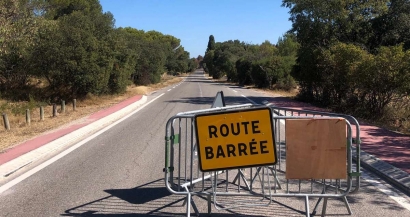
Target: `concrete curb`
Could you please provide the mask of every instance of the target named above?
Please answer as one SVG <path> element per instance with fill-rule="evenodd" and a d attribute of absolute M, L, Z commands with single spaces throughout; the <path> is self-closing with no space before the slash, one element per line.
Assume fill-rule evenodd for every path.
<path fill-rule="evenodd" d="M 410 195 L 410 174 L 383 161 L 376 157 L 361 150 L 360 156 L 361 166 L 371 171 L 387 181 L 391 184 L 395 186 L 405 193 L 405 194 Z M 355 156 L 355 150 L 352 156 Z M 354 157 L 355 161 L 357 159 Z"/>
<path fill-rule="evenodd" d="M 62 149 L 80 141 L 88 136 L 93 134 L 99 130 L 111 124 L 125 116 L 143 104 L 147 102 L 147 96 L 143 95 L 141 99 L 123 108 L 118 111 L 106 116 L 87 125 L 79 129 L 69 133 L 49 143 L 27 153 L 4 164 L 0 166 L 0 179 L 8 176 L 12 174 L 20 169 L 45 156 L 46 155 Z"/>

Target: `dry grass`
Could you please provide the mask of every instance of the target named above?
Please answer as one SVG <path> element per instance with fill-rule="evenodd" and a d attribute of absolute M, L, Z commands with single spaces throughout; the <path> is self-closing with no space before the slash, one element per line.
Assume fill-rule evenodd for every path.
<path fill-rule="evenodd" d="M 72 102 L 66 102 L 66 112 L 62 114 L 58 105 L 59 111 L 57 117 L 52 118 L 52 105 L 44 106 L 44 120 L 40 122 L 40 116 L 39 107 L 31 111 L 31 125 L 26 125 L 25 115 L 11 115 L 9 110 L 1 111 L 9 114 L 8 115 L 11 129 L 6 132 L 3 121 L 1 121 L 0 134 L 0 153 L 29 139 L 47 132 L 52 131 L 73 123 L 98 111 L 109 107 L 136 95 L 146 95 L 153 91 L 181 81 L 185 75 L 177 77 L 173 76 L 164 75 L 161 82 L 155 85 L 143 86 L 129 86 L 124 94 L 120 94 L 112 96 L 97 96 L 89 95 L 82 101 L 77 100 L 77 107 L 76 111 L 73 111 L 72 106 Z M 13 103 L 15 106 L 27 104 L 29 102 L 20 102 L 18 103 Z M 6 104 L 7 102 L 3 100 L 0 100 L 0 105 Z"/>

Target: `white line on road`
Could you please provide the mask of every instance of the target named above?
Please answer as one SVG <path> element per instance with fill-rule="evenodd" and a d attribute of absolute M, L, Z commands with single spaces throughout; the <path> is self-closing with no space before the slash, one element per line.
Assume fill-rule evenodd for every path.
<path fill-rule="evenodd" d="M 200 91 L 200 97 L 203 97 L 202 90 L 200 84 L 198 82 L 198 86 Z"/>
<path fill-rule="evenodd" d="M 408 210 L 410 210 L 410 202 L 405 198 L 394 191 L 389 187 L 376 180 L 376 178 L 364 171 L 362 171 L 362 178 L 373 185 L 380 191 L 387 195 L 392 199 L 402 206 Z"/>
<path fill-rule="evenodd" d="M 29 177 L 34 174 L 53 163 L 67 155 L 76 149 L 80 147 L 89 141 L 95 138 L 106 131 L 138 112 L 145 107 L 165 94 L 163 92 L 162 94 L 153 99 L 149 102 L 143 105 L 131 113 L 120 119 L 108 126 L 97 132 L 89 137 L 74 145 L 57 155 L 43 163 L 14 179 L 0 187 L 0 194 Z"/>
<path fill-rule="evenodd" d="M 244 95 L 240 95 L 245 98 L 252 103 L 256 105 L 257 103 L 254 101 L 250 99 Z"/>
<path fill-rule="evenodd" d="M 168 92 L 172 90 L 170 89 L 167 90 Z"/>
<path fill-rule="evenodd" d="M 232 90 L 232 91 L 237 92 L 236 90 Z"/>

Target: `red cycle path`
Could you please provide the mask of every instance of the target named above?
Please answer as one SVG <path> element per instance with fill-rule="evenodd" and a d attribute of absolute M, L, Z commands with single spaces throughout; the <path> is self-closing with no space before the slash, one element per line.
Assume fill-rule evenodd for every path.
<path fill-rule="evenodd" d="M 360 135 L 362 143 L 361 144 L 361 149 L 364 151 L 377 157 L 385 162 L 390 164 L 410 174 L 410 136 L 405 135 L 398 133 L 393 132 L 382 128 L 367 124 L 368 123 L 359 122 L 361 131 Z M 280 107 L 284 107 L 301 110 L 302 109 L 320 111 L 329 112 L 328 110 L 322 109 L 311 105 L 306 103 L 300 102 L 284 97 L 276 97 L 268 102 L 276 106 Z"/>
<path fill-rule="evenodd" d="M 0 153 L 0 165 L 1 165 L 18 157 L 33 150 L 42 146 L 65 135 L 83 127 L 96 121 L 125 107 L 141 99 L 143 96 L 139 95 L 130 98 L 115 105 L 106 109 L 96 112 L 85 118 L 85 121 L 79 124 L 73 124 L 68 126 L 49 133 L 44 134 L 24 142 L 14 147 L 9 149 L 2 153 Z"/>

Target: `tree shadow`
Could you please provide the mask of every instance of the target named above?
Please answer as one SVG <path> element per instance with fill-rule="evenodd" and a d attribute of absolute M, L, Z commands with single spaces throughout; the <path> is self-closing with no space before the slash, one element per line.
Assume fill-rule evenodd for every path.
<path fill-rule="evenodd" d="M 405 135 L 397 133 L 381 128 L 361 123 L 361 138 L 362 142 L 361 149 L 368 153 L 376 156 L 382 160 L 410 174 L 410 136 Z"/>

